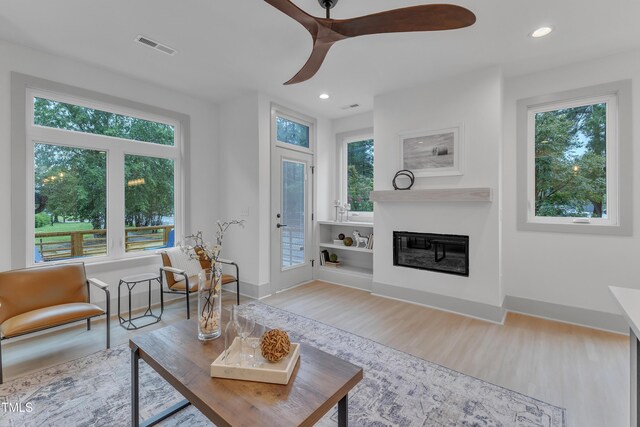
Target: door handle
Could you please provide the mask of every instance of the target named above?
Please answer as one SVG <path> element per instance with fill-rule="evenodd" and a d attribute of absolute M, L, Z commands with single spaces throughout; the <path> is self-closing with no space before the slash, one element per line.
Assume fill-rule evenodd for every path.
<path fill-rule="evenodd" d="M 277 223 L 276 226 L 277 228 L 286 227 L 288 226 L 284 224 Z"/>

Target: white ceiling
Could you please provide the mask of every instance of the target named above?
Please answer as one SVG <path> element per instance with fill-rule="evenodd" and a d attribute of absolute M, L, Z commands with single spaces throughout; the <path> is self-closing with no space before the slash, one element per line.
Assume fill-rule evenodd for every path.
<path fill-rule="evenodd" d="M 311 38 L 303 27 L 261 0 L 2 0 L 0 11 L 0 39 L 95 64 L 219 103 L 249 90 L 259 90 L 282 98 L 326 117 L 335 118 L 371 109 L 376 94 L 496 64 L 503 65 L 506 75 L 525 73 L 640 47 L 640 2 L 633 0 L 466 0 L 451 1 L 473 11 L 478 19 L 475 25 L 467 29 L 446 32 L 373 35 L 339 42 L 333 47 L 318 74 L 310 81 L 291 86 L 282 86 L 304 64 L 311 50 Z M 395 8 L 424 4 L 425 0 L 341 0 L 332 11 L 333 18 L 348 18 Z M 177 49 L 178 53 L 171 57 L 133 42 L 138 33 Z M 548 38 L 533 40 L 527 34 L 540 25 L 552 25 L 556 31 Z M 298 6 L 316 16 L 324 15 L 316 0 L 294 0 Z M 359 102 L 361 108 L 344 112 L 340 106 Z M 332 97 L 325 102 L 317 98 L 321 92 L 328 92 Z"/>

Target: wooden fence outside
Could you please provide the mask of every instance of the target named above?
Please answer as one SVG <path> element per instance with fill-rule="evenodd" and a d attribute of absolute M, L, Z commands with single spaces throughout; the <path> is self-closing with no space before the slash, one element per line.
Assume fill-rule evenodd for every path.
<path fill-rule="evenodd" d="M 36 247 L 45 261 L 91 256 L 107 255 L 107 229 L 101 230 L 66 231 L 61 232 L 35 233 L 35 239 Z M 167 245 L 170 231 L 174 228 L 173 224 L 163 226 L 139 227 L 126 228 L 125 243 L 126 252 L 140 251 L 153 248 L 160 248 Z"/>

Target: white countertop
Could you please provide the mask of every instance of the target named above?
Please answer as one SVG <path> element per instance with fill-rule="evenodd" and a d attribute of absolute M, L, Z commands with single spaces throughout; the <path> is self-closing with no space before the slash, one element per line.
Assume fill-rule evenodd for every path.
<path fill-rule="evenodd" d="M 632 329 L 636 336 L 640 338 L 640 290 L 613 286 L 608 286 L 611 292 L 623 311 L 624 316 L 630 327 Z"/>

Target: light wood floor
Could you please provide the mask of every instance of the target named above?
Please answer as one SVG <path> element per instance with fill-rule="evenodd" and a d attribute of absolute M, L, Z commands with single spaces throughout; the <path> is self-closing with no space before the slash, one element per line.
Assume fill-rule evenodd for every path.
<path fill-rule="evenodd" d="M 568 409 L 568 426 L 616 427 L 629 425 L 629 370 L 628 337 L 511 313 L 502 326 L 403 302 L 373 296 L 366 292 L 316 281 L 267 298 L 263 302 L 334 326 L 455 370 Z M 96 322 L 94 330 L 87 333 L 83 325 L 3 343 L 3 363 L 5 367 L 5 380 L 99 351 L 104 347 L 104 323 Z M 112 320 L 112 346 L 128 342 L 129 337 L 183 319 L 185 315 L 184 301 L 166 304 L 162 323 L 133 332 L 125 331 Z M 233 304 L 235 295 L 227 294 L 223 305 Z"/>

